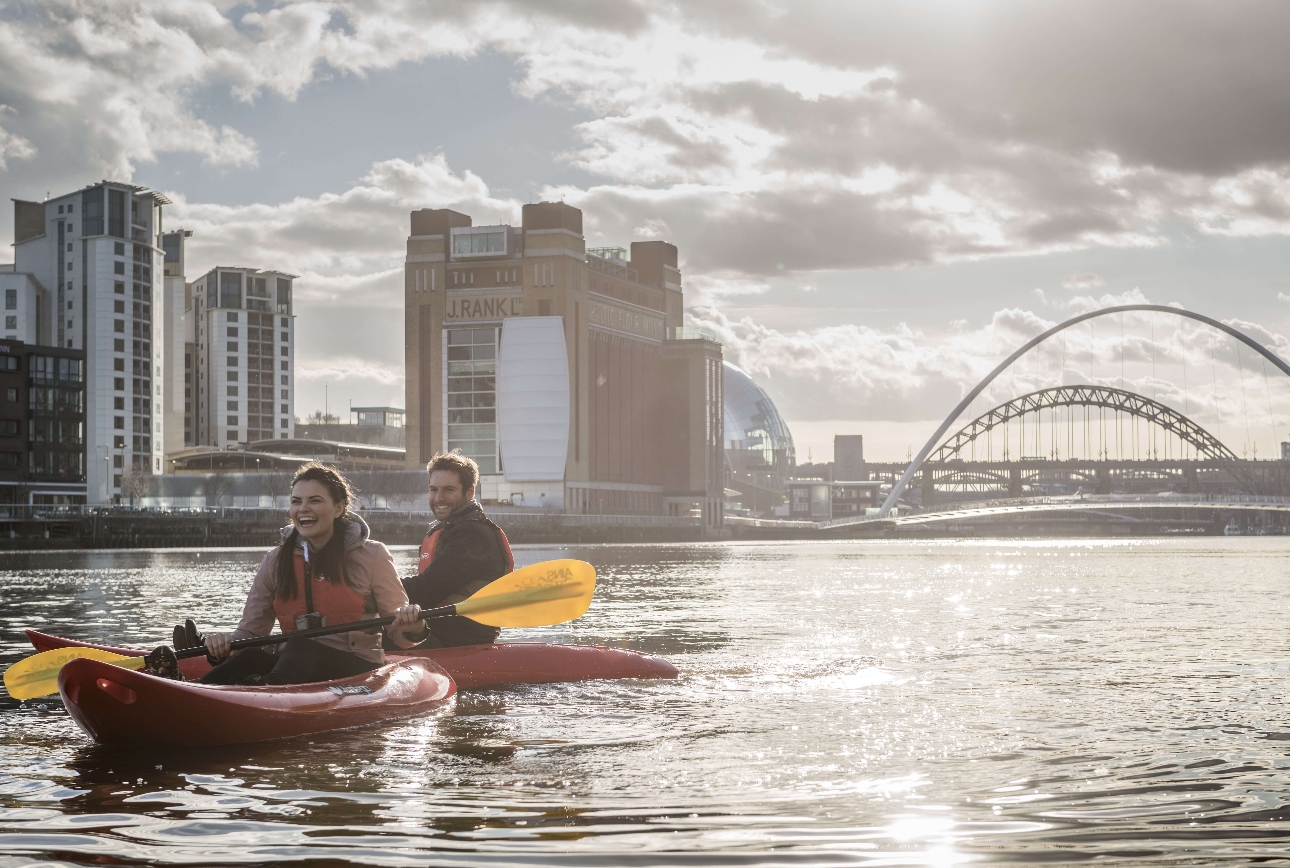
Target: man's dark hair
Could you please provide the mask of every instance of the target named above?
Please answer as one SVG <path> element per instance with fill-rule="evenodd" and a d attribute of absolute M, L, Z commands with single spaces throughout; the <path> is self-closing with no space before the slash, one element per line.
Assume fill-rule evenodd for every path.
<path fill-rule="evenodd" d="M 440 470 L 446 470 L 456 473 L 462 486 L 463 492 L 470 490 L 477 484 L 479 477 L 479 471 L 477 463 L 472 459 L 461 454 L 459 450 L 455 450 L 445 453 L 436 453 L 427 466 L 427 474 Z"/>

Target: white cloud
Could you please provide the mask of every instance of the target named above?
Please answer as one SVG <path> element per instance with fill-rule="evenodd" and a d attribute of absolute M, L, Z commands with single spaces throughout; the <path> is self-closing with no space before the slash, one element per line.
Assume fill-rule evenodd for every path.
<path fill-rule="evenodd" d="M 0 127 L 0 171 L 8 169 L 8 159 L 28 159 L 36 155 L 36 150 L 31 142 Z M 0 118 L 13 111 L 11 107 L 0 104 Z"/>

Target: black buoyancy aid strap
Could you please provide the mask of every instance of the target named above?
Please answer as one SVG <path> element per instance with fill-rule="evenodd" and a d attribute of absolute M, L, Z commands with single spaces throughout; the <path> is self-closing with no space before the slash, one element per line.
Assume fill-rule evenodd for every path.
<path fill-rule="evenodd" d="M 313 568 L 312 563 L 309 558 L 308 542 L 303 542 L 304 559 L 303 580 L 306 609 L 306 614 L 315 614 L 312 591 Z"/>

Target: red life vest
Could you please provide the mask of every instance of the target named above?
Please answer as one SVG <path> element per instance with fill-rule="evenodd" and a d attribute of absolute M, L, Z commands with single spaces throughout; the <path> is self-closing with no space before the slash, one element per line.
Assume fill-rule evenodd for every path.
<path fill-rule="evenodd" d="M 323 625 L 345 624 L 373 617 L 378 613 L 374 597 L 361 595 L 344 580 L 343 564 L 340 583 L 315 579 L 310 580 L 306 594 L 305 564 L 301 553 L 295 551 L 293 561 L 296 586 L 296 596 L 288 601 L 275 598 L 273 608 L 282 634 L 296 632 L 296 618 L 308 613 L 307 598 L 312 597 L 314 612 L 323 616 Z"/>
<path fill-rule="evenodd" d="M 435 558 L 439 541 L 445 527 L 441 525 L 426 536 L 421 546 L 417 573 L 423 572 Z M 493 529 L 506 560 L 507 572 L 514 572 L 514 557 L 508 540 L 503 530 L 488 518 L 482 516 L 474 520 L 483 522 Z M 437 606 L 447 605 L 463 601 L 491 582 L 493 580 L 480 580 L 465 585 L 459 593 L 449 595 L 435 605 Z"/>

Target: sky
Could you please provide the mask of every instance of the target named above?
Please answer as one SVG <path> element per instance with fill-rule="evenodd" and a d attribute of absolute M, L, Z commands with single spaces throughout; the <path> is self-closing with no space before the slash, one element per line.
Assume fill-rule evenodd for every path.
<path fill-rule="evenodd" d="M 297 416 L 350 403 L 403 405 L 402 264 L 409 210 L 449 206 L 480 223 L 518 222 L 522 203 L 561 198 L 583 209 L 588 247 L 663 237 L 679 246 L 690 323 L 716 330 L 726 354 L 771 394 L 794 433 L 799 459 L 830 460 L 834 433 L 863 433 L 869 460 L 899 460 L 917 449 L 965 393 L 1011 351 L 1048 327 L 1083 311 L 1130 301 L 1181 306 L 1230 323 L 1290 359 L 1290 55 L 1280 43 L 1290 28 L 1290 5 L 1280 2 L 1162 0 L 1015 2 L 617 2 L 613 0 L 281 2 L 99 2 L 0 0 L 0 188 L 7 197 L 40 200 L 108 177 L 165 191 L 167 228 L 190 228 L 189 279 L 226 263 L 297 273 Z M 1215 332 L 1160 314 L 1104 318 L 1032 353 L 977 400 L 968 417 L 1023 391 L 1091 380 L 1133 389 L 1184 410 L 1239 453 L 1269 456 L 1290 433 L 1290 382 Z M 3 209 L 0 234 L 12 235 L 12 212 Z"/>

